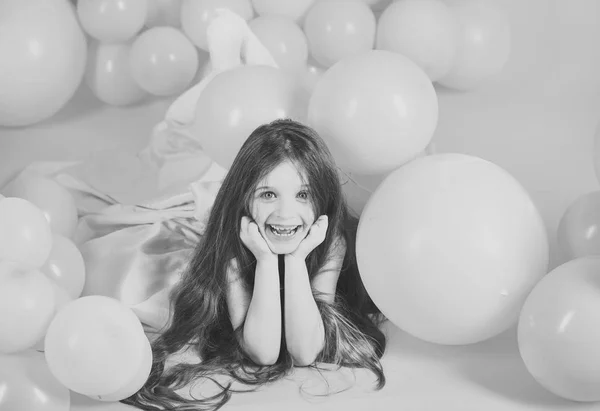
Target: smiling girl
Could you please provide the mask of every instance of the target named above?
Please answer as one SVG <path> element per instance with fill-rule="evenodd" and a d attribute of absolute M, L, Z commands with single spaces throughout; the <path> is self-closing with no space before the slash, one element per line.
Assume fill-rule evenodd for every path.
<path fill-rule="evenodd" d="M 384 353 L 386 342 L 379 325 L 381 315 L 366 293 L 357 268 L 354 249 L 357 220 L 349 214 L 334 161 L 325 143 L 311 128 L 291 120 L 278 120 L 257 128 L 245 141 L 223 181 L 210 213 L 203 242 L 199 243 L 186 271 L 170 295 L 172 317 L 168 325 L 153 342 L 153 364 L 150 376 L 143 388 L 123 402 L 148 410 L 176 409 L 181 410 L 211 410 L 219 408 L 230 399 L 233 381 L 257 387 L 285 376 L 296 366 L 318 367 L 318 363 L 331 363 L 339 366 L 367 368 L 377 376 L 377 389 L 384 387 L 385 379 L 379 359 Z M 219 389 L 216 395 L 193 400 L 179 395 L 176 391 L 203 379 L 217 382 Z M 201 360 L 196 363 L 181 362 L 169 367 L 165 363 L 171 355 L 190 348 Z M 229 379 L 226 383 L 218 382 L 217 376 Z"/>

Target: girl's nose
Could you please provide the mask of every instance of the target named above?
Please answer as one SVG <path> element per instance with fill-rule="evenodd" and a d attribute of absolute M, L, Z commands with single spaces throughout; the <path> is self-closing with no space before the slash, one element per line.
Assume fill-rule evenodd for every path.
<path fill-rule="evenodd" d="M 293 217 L 295 212 L 295 202 L 292 200 L 285 199 L 281 199 L 278 203 L 277 211 L 277 215 L 278 217 L 283 219 Z"/>

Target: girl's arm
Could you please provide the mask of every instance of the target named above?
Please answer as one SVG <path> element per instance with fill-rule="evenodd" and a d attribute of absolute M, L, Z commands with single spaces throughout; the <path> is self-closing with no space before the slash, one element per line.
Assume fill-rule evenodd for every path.
<path fill-rule="evenodd" d="M 288 350 L 295 363 L 302 366 L 306 366 L 312 364 L 324 347 L 325 332 L 323 322 L 313 294 L 313 290 L 323 301 L 332 303 L 335 297 L 335 292 L 346 249 L 345 242 L 337 241 L 332 248 L 327 261 L 323 268 L 316 274 L 311 285 L 308 274 L 305 259 L 291 254 L 285 255 L 285 305 L 284 309 L 285 329 L 285 336 Z"/>
<path fill-rule="evenodd" d="M 266 258 L 257 261 L 254 287 L 252 293 L 245 289 L 243 282 L 240 277 L 237 263 L 233 259 L 227 274 L 228 280 L 227 302 L 230 317 L 234 330 L 243 325 L 240 342 L 243 350 L 255 363 L 262 365 L 271 365 L 275 363 L 279 355 L 281 340 L 281 313 L 279 279 L 277 255 L 272 258 Z"/>

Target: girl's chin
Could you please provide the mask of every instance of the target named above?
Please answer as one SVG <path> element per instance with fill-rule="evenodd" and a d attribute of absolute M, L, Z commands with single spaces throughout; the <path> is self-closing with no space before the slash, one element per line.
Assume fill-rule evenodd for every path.
<path fill-rule="evenodd" d="M 268 241 L 268 245 L 271 251 L 275 254 L 289 254 L 293 252 L 298 248 L 299 242 L 297 241 L 286 243 L 280 243 L 276 242 Z"/>

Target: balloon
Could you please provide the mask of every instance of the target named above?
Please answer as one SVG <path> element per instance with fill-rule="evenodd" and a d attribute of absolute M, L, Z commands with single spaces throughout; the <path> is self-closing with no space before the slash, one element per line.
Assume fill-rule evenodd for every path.
<path fill-rule="evenodd" d="M 309 123 L 326 139 L 333 154 L 340 167 L 359 174 L 380 174 L 387 173 L 412 159 L 428 145 L 436 128 L 438 119 L 438 105 L 437 96 L 432 84 L 425 72 L 409 59 L 397 53 L 380 50 L 374 50 L 345 59 L 326 71 L 316 86 L 309 103 L 308 114 Z"/>
<path fill-rule="evenodd" d="M 153 359 L 150 341 L 146 339 L 142 346 L 143 356 L 140 366 L 135 374 L 130 381 L 129 381 L 120 389 L 112 393 L 104 395 L 94 396 L 90 396 L 90 398 L 106 402 L 117 401 L 127 398 L 137 392 L 145 383 L 150 375 Z"/>
<path fill-rule="evenodd" d="M 18 354 L 6 355 L 0 355 L 0 410 L 13 411 L 70 411 L 70 392 L 52 374 L 49 370 L 43 354 L 33 350 L 29 350 Z"/>
<path fill-rule="evenodd" d="M 222 167 L 229 168 L 240 147 L 253 130 L 260 125 L 281 118 L 303 119 L 306 105 L 302 99 L 302 86 L 295 81 L 294 77 L 274 67 L 258 65 L 246 65 L 223 72 L 209 82 L 199 98 L 196 107 L 196 116 L 192 129 L 207 154 Z"/>
<path fill-rule="evenodd" d="M 0 126 L 21 126 L 30 125 L 52 117 L 71 99 L 82 80 L 86 61 L 86 40 L 73 10 L 65 0 L 2 0 L 0 4 L 0 89 Z"/>
<path fill-rule="evenodd" d="M 125 386 L 138 373 L 144 357 L 144 345 L 147 340 L 142 325 L 131 309 L 114 299 L 102 296 L 86 296 L 72 301 L 58 312 L 48 328 L 45 340 L 45 355 L 50 369 L 57 379 L 68 388 L 81 394 L 93 396 L 113 393 Z"/>
<path fill-rule="evenodd" d="M 393 3 L 383 12 L 378 21 L 376 47 L 383 50 L 388 50 L 402 54 L 412 60 L 424 70 L 432 81 L 437 80 L 448 73 L 453 64 L 456 55 L 458 36 L 460 27 L 456 18 L 448 6 L 440 0 L 404 0 Z"/>
<path fill-rule="evenodd" d="M 0 261 L 0 353 L 14 353 L 32 347 L 45 333 L 55 312 L 55 296 L 51 281 L 38 270 L 27 268 L 17 263 L 6 261 Z"/>
<path fill-rule="evenodd" d="M 490 0 L 454 0 L 447 3 L 456 16 L 461 27 L 458 39 L 458 47 L 454 64 L 447 74 L 438 80 L 439 84 L 456 90 L 469 90 L 477 87 L 486 80 L 500 73 L 508 61 L 511 47 L 511 37 L 509 20 L 505 12 L 497 7 L 495 3 Z"/>
<path fill-rule="evenodd" d="M 340 0 L 336 1 L 317 2 L 309 10 L 306 15 L 303 27 L 307 38 L 311 55 L 321 64 L 328 67 L 345 58 L 366 52 L 374 48 L 376 30 L 376 18 L 371 9 L 365 3 L 355 1 L 349 2 Z"/>
<path fill-rule="evenodd" d="M 579 196 L 567 209 L 560 220 L 557 231 L 557 242 L 565 258 L 569 260 L 590 255 L 600 255 L 600 191 L 595 191 Z"/>
<path fill-rule="evenodd" d="M 50 225 L 41 210 L 29 201 L 19 198 L 7 197 L 0 202 L 0 260 L 5 259 L 22 263 L 33 268 L 41 267 L 49 256 L 52 245 L 52 234 Z"/>
<path fill-rule="evenodd" d="M 261 16 L 266 15 L 274 15 L 283 16 L 296 21 L 299 22 L 303 19 L 310 8 L 315 2 L 315 0 L 252 0 L 253 7 L 257 14 Z"/>
<path fill-rule="evenodd" d="M 145 25 L 149 28 L 160 26 L 164 26 L 181 27 L 181 0 L 148 0 L 148 10 Z"/>
<path fill-rule="evenodd" d="M 306 67 L 308 56 L 308 45 L 306 37 L 301 28 L 293 21 L 286 17 L 274 15 L 269 15 L 256 18 L 249 22 L 249 26 L 252 31 L 271 54 L 273 58 L 279 67 L 284 70 L 295 73 L 300 71 Z"/>
<path fill-rule="evenodd" d="M 67 290 L 53 281 L 51 281 L 55 302 L 55 307 L 54 312 L 51 317 L 52 320 L 57 313 L 70 302 L 74 300 L 74 298 L 70 296 Z M 40 339 L 33 345 L 32 349 L 39 351 L 45 351 L 45 347 L 44 343 L 46 334 L 46 332 L 44 332 Z"/>
<path fill-rule="evenodd" d="M 203 50 L 208 51 L 208 46 L 206 32 L 210 20 L 215 16 L 215 11 L 220 8 L 227 9 L 234 12 L 247 21 L 253 18 L 254 12 L 250 0 L 182 0 L 181 9 L 181 22 L 182 30 L 196 46 Z"/>
<path fill-rule="evenodd" d="M 147 30 L 134 40 L 130 52 L 130 63 L 133 77 L 139 86 L 148 92 L 158 96 L 168 96 L 181 93 L 188 88 L 198 69 L 198 54 L 196 49 L 187 37 L 179 30 L 171 27 L 156 27 Z"/>
<path fill-rule="evenodd" d="M 63 186 L 53 180 L 40 176 L 28 174 L 21 174 L 6 185 L 2 190 L 5 195 L 11 197 L 18 197 L 29 201 L 41 210 L 50 225 L 51 230 L 55 233 L 62 235 L 69 238 L 73 236 L 78 223 L 78 211 L 72 194 Z"/>
<path fill-rule="evenodd" d="M 129 57 L 131 47 L 131 43 L 119 43 L 115 44 L 101 43 L 93 41 L 90 46 L 88 53 L 88 63 L 85 76 L 86 82 L 88 86 L 93 92 L 96 97 L 105 103 L 116 106 L 123 106 L 133 104 L 141 101 L 148 96 L 147 92 L 141 88 L 133 78 L 130 66 Z"/>
<path fill-rule="evenodd" d="M 476 343 L 497 335 L 516 323 L 524 300 L 533 287 L 547 272 L 549 252 L 546 228 L 538 210 L 524 188 L 507 172 L 494 164 L 476 157 L 460 154 L 438 154 L 419 158 L 392 172 L 382 181 L 368 201 L 361 216 L 357 234 L 357 261 L 365 287 L 375 303 L 392 323 L 415 337 L 434 343 L 454 345 Z"/>
<path fill-rule="evenodd" d="M 76 245 L 69 239 L 63 236 L 55 234 L 53 237 L 53 243 L 51 251 L 46 263 L 42 266 L 40 270 L 57 284 L 66 290 L 71 298 L 75 299 L 81 295 L 85 281 L 85 264 L 81 253 Z"/>
<path fill-rule="evenodd" d="M 537 284 L 526 300 L 520 315 L 518 326 L 518 344 L 520 353 L 528 370 L 538 383 L 558 396 L 575 401 L 600 401 L 600 356 L 598 350 L 600 346 L 600 274 L 600 256 L 590 256 L 570 261 L 554 269 Z"/>
<path fill-rule="evenodd" d="M 83 1 L 77 1 L 77 12 L 82 28 L 90 35 L 96 39 L 106 43 L 115 43 L 127 41 L 137 34 L 143 27 L 146 20 L 148 5 L 147 0 L 87 0 Z"/>
<path fill-rule="evenodd" d="M 319 82 L 326 70 L 326 69 L 322 67 L 313 61 L 309 61 L 305 67 L 303 72 L 300 72 L 299 76 L 304 88 L 309 101 L 310 101 L 310 97 L 314 91 L 318 82 Z"/>

